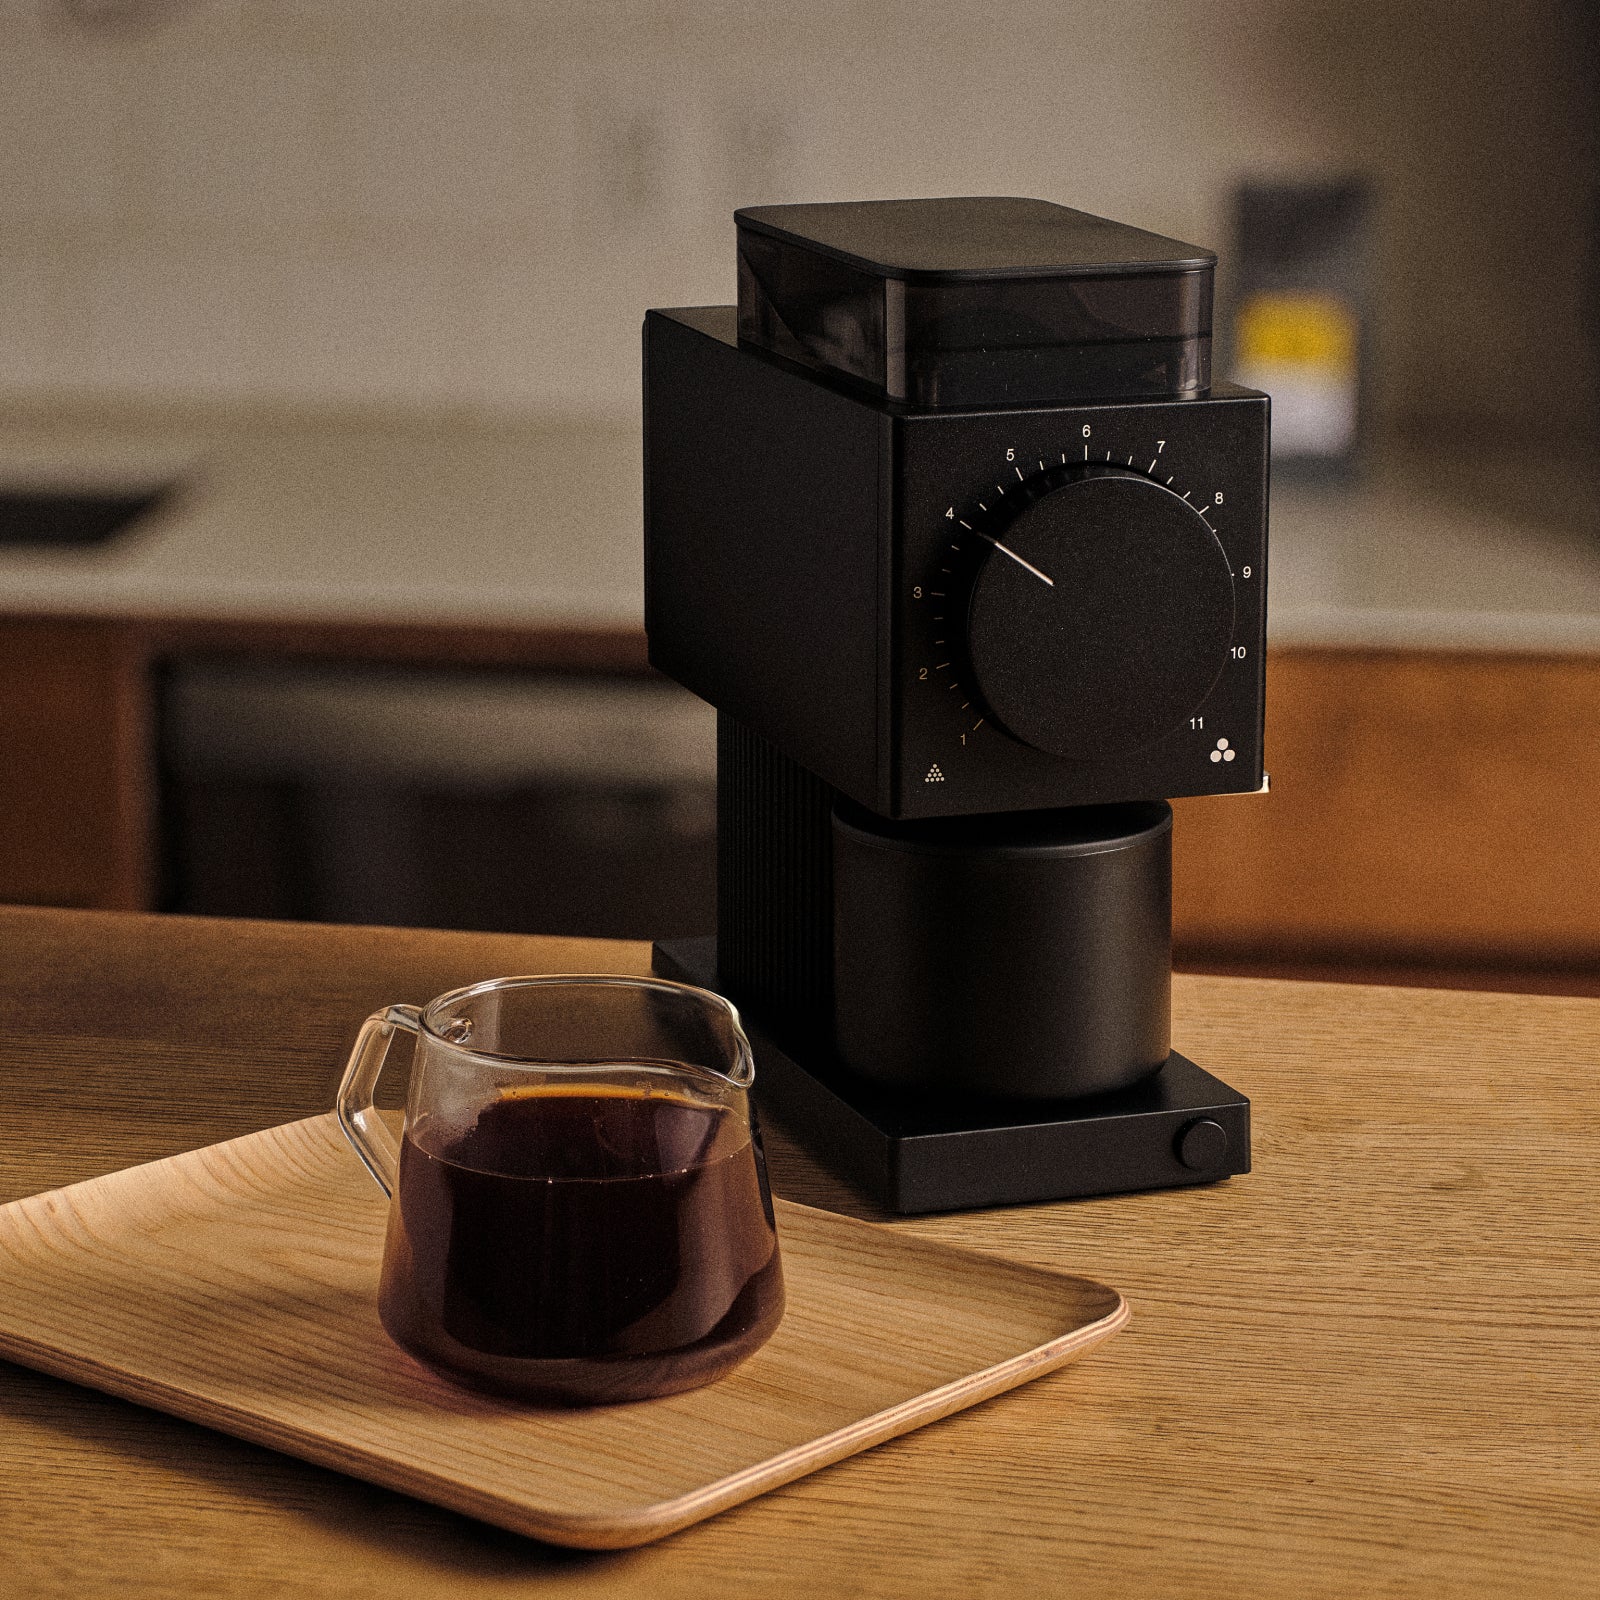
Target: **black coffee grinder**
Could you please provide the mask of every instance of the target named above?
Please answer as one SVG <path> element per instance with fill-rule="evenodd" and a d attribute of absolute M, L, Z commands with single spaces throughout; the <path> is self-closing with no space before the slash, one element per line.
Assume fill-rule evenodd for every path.
<path fill-rule="evenodd" d="M 1262 790 L 1268 401 L 1262 394 L 1210 381 L 1212 253 L 1039 200 L 975 198 L 761 207 L 737 213 L 739 306 L 650 312 L 645 323 L 646 622 L 652 663 L 718 708 L 719 883 L 717 939 L 658 944 L 657 970 L 724 991 L 741 1007 L 756 1045 L 760 1094 L 828 1160 L 895 1211 L 927 1211 L 1208 1182 L 1249 1170 L 1249 1102 L 1170 1048 L 1171 797 Z"/>

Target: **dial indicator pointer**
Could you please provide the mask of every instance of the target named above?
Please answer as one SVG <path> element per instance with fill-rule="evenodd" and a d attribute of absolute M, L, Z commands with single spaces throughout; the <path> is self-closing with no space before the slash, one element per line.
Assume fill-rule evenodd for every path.
<path fill-rule="evenodd" d="M 995 549 L 1006 555 L 1048 586 L 1054 588 L 1054 581 L 1042 571 L 1016 552 L 999 540 L 988 534 L 980 531 L 979 535 L 993 545 Z"/>

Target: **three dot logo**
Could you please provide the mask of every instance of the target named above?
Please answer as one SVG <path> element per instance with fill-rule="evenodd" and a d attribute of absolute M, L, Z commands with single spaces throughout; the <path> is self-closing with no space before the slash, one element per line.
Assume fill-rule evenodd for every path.
<path fill-rule="evenodd" d="M 1211 762 L 1216 763 L 1225 761 L 1230 762 L 1236 759 L 1237 752 L 1232 748 L 1226 738 L 1219 738 L 1216 747 L 1209 753 Z"/>
<path fill-rule="evenodd" d="M 930 767 L 924 781 L 928 783 L 942 783 L 946 781 L 945 777 L 937 763 L 933 763 Z"/>

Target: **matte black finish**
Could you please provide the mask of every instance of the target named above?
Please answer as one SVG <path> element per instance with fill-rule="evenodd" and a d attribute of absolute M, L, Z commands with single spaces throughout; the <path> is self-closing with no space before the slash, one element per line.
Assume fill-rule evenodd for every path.
<path fill-rule="evenodd" d="M 1194 396 L 1210 386 L 1213 253 L 1049 202 L 1002 196 L 758 207 L 738 212 L 739 338 L 775 354 L 919 408 L 1057 402 L 1089 397 Z"/>
<path fill-rule="evenodd" d="M 1177 1154 L 1183 1165 L 1193 1171 L 1204 1172 L 1218 1169 L 1226 1160 L 1230 1144 L 1228 1133 L 1221 1124 L 1209 1117 L 1190 1122 L 1181 1131 L 1177 1141 Z"/>
<path fill-rule="evenodd" d="M 813 774 L 723 712 L 718 714 L 718 898 L 718 965 L 724 981 L 743 1003 L 777 1016 L 823 1018 L 832 1014 L 833 928 L 832 818 L 835 792 Z"/>
<path fill-rule="evenodd" d="M 1121 1092 L 1063 1103 L 992 1100 L 883 1087 L 853 1074 L 818 1037 L 773 1029 L 760 1015 L 743 1017 L 755 1050 L 757 1103 L 806 1132 L 823 1161 L 893 1212 L 911 1214 L 1204 1184 L 1250 1171 L 1250 1101 L 1175 1052 L 1158 1073 Z M 717 988 L 714 940 L 659 941 L 654 948 L 654 968 L 663 977 Z M 1214 1165 L 1187 1167 L 1178 1152 L 1185 1130 L 1196 1122 L 1213 1122 L 1227 1132 L 1227 1146 Z"/>
<path fill-rule="evenodd" d="M 953 821 L 890 824 L 842 801 L 834 816 L 834 1040 L 841 1058 L 865 1079 L 952 1094 L 1056 1100 L 1126 1088 L 1159 1069 L 1170 1053 L 1171 809 L 1162 802 Z"/>
<path fill-rule="evenodd" d="M 1212 251 L 1055 203 L 1028 197 L 976 196 L 793 204 L 742 208 L 734 214 L 740 235 L 759 234 L 788 245 L 795 253 L 830 258 L 880 277 L 927 282 L 1007 282 L 1030 278 L 1172 275 L 1215 268 L 1216 256 Z"/>
<path fill-rule="evenodd" d="M 1266 575 L 1266 397 L 1223 385 L 1196 401 L 1090 403 L 1046 409 L 919 413 L 840 391 L 825 379 L 736 344 L 732 308 L 650 313 L 646 321 L 646 621 L 652 663 L 861 805 L 888 817 L 937 817 L 1260 789 Z M 1232 577 L 1233 617 L 1221 674 L 1184 724 L 1132 751 L 1081 750 L 1071 758 L 1030 747 L 997 727 L 984 708 L 964 637 L 971 575 L 993 550 L 977 530 L 1054 483 L 1053 471 L 1093 464 L 1120 466 L 1206 510 Z M 1131 648 L 1126 629 L 1099 623 L 1080 647 L 1126 663 Z M 1151 593 L 1151 608 L 1169 616 L 1198 598 L 1183 573 Z M 986 652 L 991 671 L 1007 647 Z"/>
<path fill-rule="evenodd" d="M 1202 513 L 1169 489 L 1127 469 L 1103 466 L 1061 467 L 1034 480 L 1038 497 L 1018 505 L 1012 519 L 992 519 L 984 530 L 997 540 L 975 575 L 968 604 L 967 653 L 982 703 L 1004 729 L 1027 746 L 1064 757 L 1095 762 L 1136 749 L 1182 730 L 1224 672 L 1234 632 L 1234 592 L 1227 558 Z"/>
<path fill-rule="evenodd" d="M 1175 403 L 1129 402 L 1038 411 L 909 416 L 897 424 L 895 552 L 899 582 L 891 595 L 895 657 L 890 671 L 896 761 L 891 816 L 916 817 L 1257 791 L 1261 786 L 1264 693 L 1267 403 L 1265 397 L 1220 385 L 1207 399 Z M 988 517 L 1004 518 L 1018 496 L 1026 502 L 1063 467 L 1119 465 L 1205 508 L 1233 577 L 1233 624 L 1221 675 L 1182 726 L 1134 750 L 1083 752 L 1074 759 L 1031 748 L 995 727 L 986 714 L 964 635 L 968 601 L 965 574 L 994 555 L 983 535 Z M 1096 625 L 1081 648 L 1123 659 L 1136 646 L 1108 620 Z M 1165 613 L 1193 602 L 1180 580 L 1150 593 L 1151 608 Z M 1211 761 L 1220 737 L 1235 754 L 1230 761 Z"/>
<path fill-rule="evenodd" d="M 973 200 L 763 209 L 739 214 L 740 304 L 646 316 L 646 622 L 652 663 L 719 709 L 719 936 L 680 975 L 724 984 L 759 1036 L 766 1091 L 890 1205 L 921 1210 L 1191 1183 L 1248 1169 L 1248 1104 L 1169 1049 L 1169 798 L 1263 788 L 1267 397 L 1226 384 L 1209 389 L 1211 254 L 1036 201 Z"/>
<path fill-rule="evenodd" d="M 885 716 L 880 483 L 885 458 L 884 419 L 869 407 L 736 346 L 731 307 L 706 312 L 648 313 L 645 325 L 645 621 L 652 664 L 781 749 L 828 783 L 872 803 L 882 796 L 880 728 Z"/>

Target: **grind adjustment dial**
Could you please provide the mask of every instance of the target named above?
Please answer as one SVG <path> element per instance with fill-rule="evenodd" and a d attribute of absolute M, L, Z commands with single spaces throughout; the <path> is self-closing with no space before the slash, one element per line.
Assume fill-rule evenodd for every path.
<path fill-rule="evenodd" d="M 1031 499 L 1009 522 L 983 535 L 991 546 L 973 582 L 968 611 L 968 653 L 977 687 L 994 721 L 1021 742 L 1057 756 L 1088 761 L 1137 749 L 1181 727 L 1205 700 L 1226 664 L 1235 629 L 1233 579 L 1227 557 L 1209 524 L 1183 497 L 1137 472 L 1110 465 L 1055 469 L 1030 485 Z"/>

